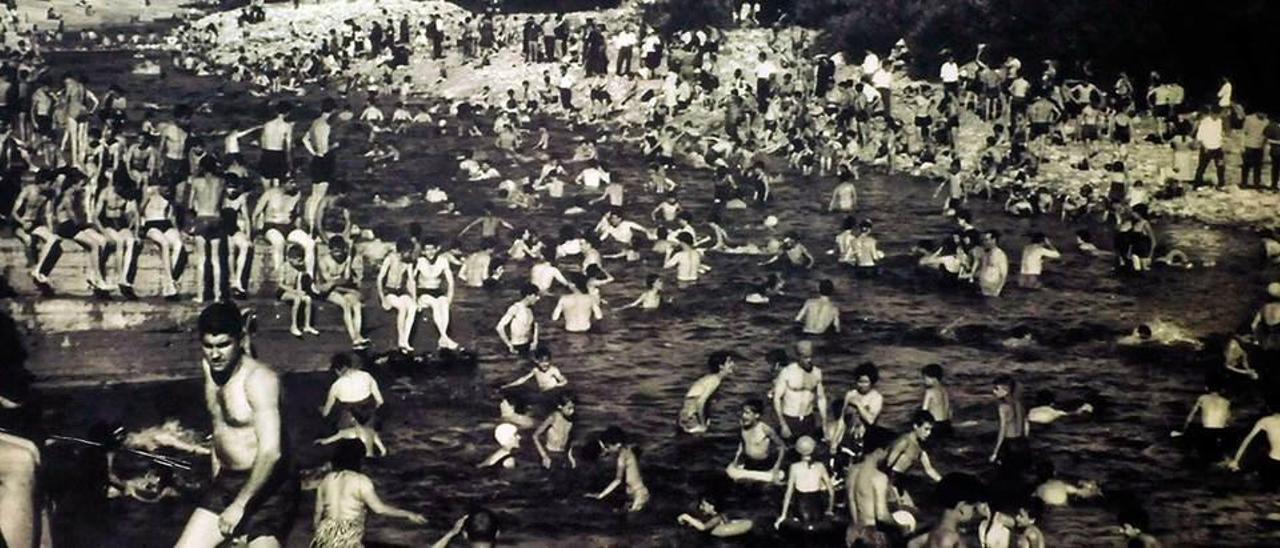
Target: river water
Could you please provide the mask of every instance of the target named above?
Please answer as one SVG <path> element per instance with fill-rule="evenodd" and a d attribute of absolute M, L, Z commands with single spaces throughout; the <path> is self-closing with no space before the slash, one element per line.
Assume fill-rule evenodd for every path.
<path fill-rule="evenodd" d="M 552 298 L 537 305 L 546 340 L 579 398 L 578 441 L 615 423 L 633 435 L 642 451 L 641 465 L 654 499 L 642 516 L 622 518 L 607 504 L 581 497 L 612 479 L 612 462 L 587 463 L 568 484 L 552 485 L 529 446 L 516 470 L 478 471 L 473 468 L 494 446 L 491 433 L 497 422 L 496 386 L 524 372 L 525 365 L 504 355 L 491 327 L 516 294 L 514 282 L 492 291 L 459 289 L 454 336 L 481 356 L 477 366 L 382 378 L 390 412 L 381 433 L 392 455 L 367 466 L 385 500 L 424 512 L 432 521 L 424 528 L 371 517 L 368 541 L 403 546 L 428 545 L 471 505 L 482 504 L 503 513 L 510 543 L 531 546 L 689 546 L 701 541 L 675 526 L 675 516 L 696 504 L 695 493 L 733 457 L 739 403 L 763 395 L 772 381 L 762 355 L 795 342 L 790 320 L 820 279 L 832 279 L 843 315 L 844 334 L 818 343 L 818 362 L 827 378 L 827 398 L 841 397 L 851 386 L 853 366 L 868 359 L 879 365 L 886 406 L 880 423 L 901 430 L 922 397 L 918 369 L 927 363 L 943 363 L 959 427 L 956 438 L 932 454 L 940 472 L 989 472 L 985 459 L 995 439 L 996 409 L 989 390 L 995 376 L 1012 373 L 1032 393 L 1048 389 L 1068 408 L 1087 400 L 1099 409 L 1095 416 L 1032 429 L 1036 457 L 1052 459 L 1063 477 L 1097 479 L 1110 496 L 1129 492 L 1145 502 L 1157 535 L 1173 546 L 1260 546 L 1280 544 L 1280 532 L 1264 515 L 1277 510 L 1273 495 L 1258 493 L 1249 476 L 1191 467 L 1169 437 L 1199 392 L 1206 364 L 1216 363 L 1221 336 L 1246 321 L 1260 301 L 1268 273 L 1260 270 L 1258 242 L 1247 233 L 1165 221 L 1157 224 L 1163 240 L 1216 267 L 1157 271 L 1142 277 L 1118 277 L 1105 259 L 1091 259 L 1068 250 L 1076 227 L 1051 218 L 1013 219 L 981 200 L 972 204 L 976 225 L 1004 232 L 1003 248 L 1015 260 L 1030 231 L 1044 231 L 1066 252 L 1064 259 L 1048 263 L 1044 290 L 1032 292 L 1012 287 L 994 301 L 935 286 L 914 273 L 904 254 L 920 238 L 939 239 L 950 230 L 930 196 L 934 184 L 901 176 L 869 174 L 859 184 L 859 218 L 871 218 L 889 259 L 882 278 L 856 281 L 827 255 L 842 218 L 822 211 L 834 180 L 785 175 L 768 210 L 734 212 L 726 226 L 735 239 L 763 240 L 760 221 L 766 213 L 779 215 L 782 229 L 799 232 L 820 263 L 807 277 L 789 279 L 788 293 L 763 309 L 741 302 L 748 284 L 761 278 L 756 257 L 708 255 L 711 272 L 695 287 L 668 290 L 675 303 L 658 313 L 606 310 L 606 321 L 591 335 L 567 335 L 549 321 Z M 454 155 L 464 148 L 491 149 L 488 138 L 441 137 L 414 130 L 395 138 L 404 156 L 402 164 L 366 175 L 356 154 L 344 148 L 342 166 L 355 185 L 356 217 L 372 227 L 420 222 L 428 233 L 456 233 L 491 189 L 451 181 Z M 196 430 L 209 429 L 198 382 L 181 382 L 56 390 L 49 394 L 49 429 L 77 433 L 95 419 L 116 420 L 135 430 L 174 415 Z M 209 97 L 211 114 L 198 118 L 199 127 L 248 126 L 263 101 L 234 94 L 234 85 L 177 75 L 147 80 L 127 75 L 128 54 L 54 56 L 54 65 L 86 71 L 95 86 L 120 81 L 128 92 L 162 104 Z M 726 348 L 744 355 L 737 373 L 723 385 L 710 410 L 712 432 L 697 440 L 677 433 L 675 420 L 685 388 L 701 374 L 707 353 Z M 151 506 L 116 501 L 107 510 L 119 521 L 104 545 L 169 546 L 194 505 L 189 501 Z M 316 466 L 326 457 L 309 442 L 327 433 L 317 414 L 329 377 L 297 373 L 286 378 L 289 427 L 301 465 Z M 1103 500 L 1050 510 L 1041 522 L 1053 546 L 1119 545 L 1116 522 Z M 1187 348 L 1124 350 L 1114 342 L 1142 321 L 1170 321 L 1210 341 L 1203 352 Z M 726 513 L 757 520 L 751 544 L 774 545 L 767 532 L 782 502 L 778 490 L 742 489 L 731 494 Z M 636 150 L 605 144 L 614 178 L 628 182 L 628 217 L 645 221 L 654 199 L 638 189 L 647 172 Z M 392 211 L 370 205 L 372 193 L 388 199 L 421 191 L 433 184 L 448 190 L 469 215 L 440 217 L 416 205 Z M 617 307 L 640 293 L 644 274 L 659 271 L 657 257 L 638 265 L 611 264 L 617 282 L 603 289 L 603 297 Z M 710 172 L 679 168 L 670 175 L 682 185 L 681 200 L 700 220 L 712 195 Z M 554 206 L 525 213 L 502 213 L 509 221 L 553 236 L 565 219 Z M 1234 427 L 1245 430 L 1263 410 L 1252 386 L 1233 386 Z M 262 359 L 279 363 L 305 348 L 292 341 L 260 341 Z M 559 123 L 551 122 L 553 153 L 568 159 L 572 135 Z M 304 545 L 310 528 L 311 497 L 306 498 L 291 545 Z M 1036 343 L 1009 349 L 1000 340 L 1026 331 Z M 504 175 L 522 175 L 537 167 L 497 164 Z M 583 229 L 598 218 L 594 214 L 572 222 Z M 1108 241 L 1104 227 L 1093 226 L 1096 240 Z M 507 274 L 525 280 L 527 264 Z M 394 334 L 371 333 L 384 346 Z M 361 138 L 342 138 L 363 153 Z M 949 324 L 955 336 L 939 334 Z"/>

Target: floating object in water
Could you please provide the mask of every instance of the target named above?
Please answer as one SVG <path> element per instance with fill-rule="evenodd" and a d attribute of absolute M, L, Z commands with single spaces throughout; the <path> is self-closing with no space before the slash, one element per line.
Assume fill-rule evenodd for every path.
<path fill-rule="evenodd" d="M 149 60 L 145 60 L 133 65 L 130 72 L 135 75 L 148 76 L 160 76 L 162 73 L 162 68 L 159 64 Z"/>

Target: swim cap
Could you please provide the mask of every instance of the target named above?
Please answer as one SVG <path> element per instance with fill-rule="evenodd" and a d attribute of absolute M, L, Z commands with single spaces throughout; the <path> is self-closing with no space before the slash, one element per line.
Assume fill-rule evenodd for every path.
<path fill-rule="evenodd" d="M 1267 292 L 1271 297 L 1276 298 L 1280 298 L 1280 282 L 1273 282 L 1267 285 Z"/>
<path fill-rule="evenodd" d="M 816 443 L 813 438 L 807 436 L 803 436 L 797 440 L 795 447 L 797 452 L 802 456 L 808 456 L 812 454 L 816 447 Z"/>
<path fill-rule="evenodd" d="M 915 530 L 917 526 L 917 521 L 913 514 L 905 510 L 898 510 L 891 514 L 893 521 L 907 531 L 910 532 Z"/>
<path fill-rule="evenodd" d="M 777 226 L 779 221 L 777 217 L 773 215 L 769 215 L 764 219 L 763 223 L 765 227 L 772 228 Z"/>
<path fill-rule="evenodd" d="M 500 446 L 507 447 L 515 446 L 518 442 L 518 429 L 515 425 L 508 423 L 504 423 L 496 426 L 494 433 L 495 440 L 498 442 Z"/>

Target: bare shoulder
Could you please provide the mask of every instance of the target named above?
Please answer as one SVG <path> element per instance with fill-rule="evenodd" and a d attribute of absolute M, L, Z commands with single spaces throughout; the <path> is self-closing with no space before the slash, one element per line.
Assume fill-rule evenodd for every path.
<path fill-rule="evenodd" d="M 280 383 L 280 376 L 278 372 L 275 368 L 264 362 L 246 356 L 244 365 L 251 368 L 246 377 L 246 389 L 252 394 L 274 393 L 279 391 Z"/>

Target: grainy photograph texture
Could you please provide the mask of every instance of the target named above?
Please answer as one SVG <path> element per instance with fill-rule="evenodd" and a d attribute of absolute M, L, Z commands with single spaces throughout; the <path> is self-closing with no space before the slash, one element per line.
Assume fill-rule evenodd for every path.
<path fill-rule="evenodd" d="M 1280 3 L 1268 1 L 1041 0 L 0 0 L 0 547 L 486 547 L 1240 547 L 1280 545 L 1280 51 Z"/>

